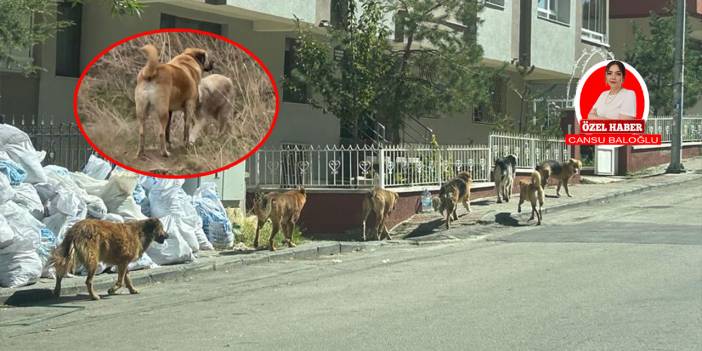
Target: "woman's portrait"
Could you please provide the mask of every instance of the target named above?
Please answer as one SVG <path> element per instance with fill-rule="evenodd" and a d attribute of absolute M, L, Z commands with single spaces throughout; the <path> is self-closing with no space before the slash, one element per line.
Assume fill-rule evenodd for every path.
<path fill-rule="evenodd" d="M 636 120 L 636 96 L 634 91 L 622 87 L 626 74 L 625 65 L 619 61 L 612 61 L 607 64 L 605 72 L 605 80 L 610 89 L 603 92 L 598 98 L 588 115 L 588 120 Z"/>

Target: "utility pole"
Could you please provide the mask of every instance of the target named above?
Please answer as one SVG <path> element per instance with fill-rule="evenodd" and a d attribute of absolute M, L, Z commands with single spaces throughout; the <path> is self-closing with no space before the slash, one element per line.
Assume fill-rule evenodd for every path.
<path fill-rule="evenodd" d="M 684 49 L 686 29 L 685 24 L 686 14 L 685 5 L 685 0 L 676 0 L 676 26 L 674 60 L 674 98 L 675 114 L 673 118 L 673 133 L 671 143 L 671 162 L 667 169 L 666 173 L 684 173 L 685 169 L 682 163 L 682 123 L 684 87 Z"/>

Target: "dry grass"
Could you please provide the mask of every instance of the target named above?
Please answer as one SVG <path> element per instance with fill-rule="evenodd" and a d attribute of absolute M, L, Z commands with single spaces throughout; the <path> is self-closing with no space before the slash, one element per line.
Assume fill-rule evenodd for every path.
<path fill-rule="evenodd" d="M 262 68 L 242 50 L 223 41 L 207 36 L 190 33 L 160 33 L 134 39 L 113 49 L 96 62 L 86 76 L 79 91 L 78 110 L 83 125 L 90 139 L 106 154 L 118 161 L 140 170 L 172 174 L 188 174 L 204 172 L 225 166 L 244 156 L 264 137 L 270 126 L 275 110 L 275 98 L 271 83 Z M 174 114 L 171 138 L 173 145 L 171 158 L 162 158 L 158 153 L 158 122 L 154 116 L 150 117 L 145 130 L 147 159 L 136 159 L 138 144 L 138 125 L 135 112 L 134 93 L 137 75 L 146 62 L 146 58 L 138 49 L 148 43 L 155 45 L 161 54 L 160 62 L 167 62 L 188 47 L 195 47 L 207 50 L 215 65 L 212 73 L 222 74 L 233 79 L 236 91 L 233 111 L 234 131 L 218 139 L 218 130 L 214 124 L 205 128 L 192 149 L 183 148 L 183 119 L 181 113 Z"/>

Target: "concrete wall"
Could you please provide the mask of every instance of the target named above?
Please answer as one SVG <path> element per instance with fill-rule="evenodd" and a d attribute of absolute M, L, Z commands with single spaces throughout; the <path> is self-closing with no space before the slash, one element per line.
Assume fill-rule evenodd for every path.
<path fill-rule="evenodd" d="M 318 7 L 316 1 L 304 0 L 267 1 L 253 0 L 227 0 L 227 5 L 236 6 L 258 12 L 260 12 L 287 18 L 294 18 L 296 15 L 300 20 L 311 23 L 316 23 L 316 12 Z"/>
<path fill-rule="evenodd" d="M 485 59 L 499 61 L 510 62 L 513 57 L 512 48 L 513 42 L 518 41 L 518 37 L 513 37 L 511 28 L 519 23 L 513 23 L 512 12 L 513 1 L 505 1 L 504 9 L 493 7 L 486 5 L 478 15 L 483 21 L 478 28 L 478 43 L 483 47 Z"/>
<path fill-rule="evenodd" d="M 618 151 L 618 175 L 624 175 L 642 170 L 646 168 L 662 165 L 669 164 L 671 160 L 671 150 L 670 145 L 653 148 L 636 148 L 632 146 L 628 146 L 620 147 Z M 683 145 L 682 160 L 684 166 L 684 158 L 696 157 L 702 155 L 702 145 L 698 143 Z"/>
<path fill-rule="evenodd" d="M 537 16 L 537 1 L 532 1 L 532 10 L 531 64 L 541 69 L 555 72 L 570 75 L 573 68 L 576 42 L 579 41 L 579 31 L 576 31 L 576 9 L 579 2 L 571 1 L 570 10 L 570 18 L 568 24 L 563 24 L 541 18 Z"/>
<path fill-rule="evenodd" d="M 38 93 L 39 87 L 39 81 L 37 77 L 28 78 L 19 73 L 12 72 L 0 71 L 0 115 L 5 115 L 10 121 L 13 117 L 17 119 L 24 117 L 28 119 L 37 114 Z"/>

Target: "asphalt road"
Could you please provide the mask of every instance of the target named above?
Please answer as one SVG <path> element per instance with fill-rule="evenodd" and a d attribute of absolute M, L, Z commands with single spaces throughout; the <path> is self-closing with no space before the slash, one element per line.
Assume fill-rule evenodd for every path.
<path fill-rule="evenodd" d="M 138 287 L 142 294 L 111 296 L 97 302 L 87 301 L 85 295 L 64 297 L 53 304 L 0 308 L 0 350 L 10 350 L 352 350 L 702 350 L 702 181 L 616 199 L 612 202 L 545 215 L 542 227 L 525 225 L 524 217 L 514 221 L 517 226 L 499 228 L 485 240 L 452 242 L 433 246 L 382 248 L 375 251 L 339 255 L 314 261 L 291 261 L 247 266 L 232 270 L 199 275 L 185 281 Z"/>

